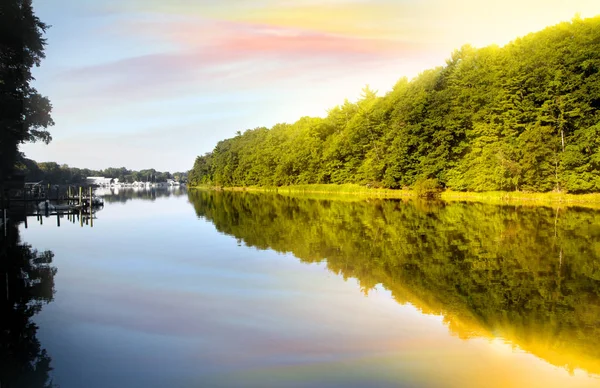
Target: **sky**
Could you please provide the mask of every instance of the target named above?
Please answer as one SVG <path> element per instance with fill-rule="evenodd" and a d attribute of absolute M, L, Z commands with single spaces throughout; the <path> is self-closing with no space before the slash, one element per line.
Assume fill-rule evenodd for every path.
<path fill-rule="evenodd" d="M 98 169 L 123 166 L 132 169 L 152 168 L 170 172 L 190 170 L 197 155 L 211 151 L 219 140 L 234 136 L 236 132 L 284 122 L 291 123 L 304 116 L 325 116 L 328 110 L 348 99 L 354 102 L 366 84 L 383 96 L 402 77 L 412 78 L 424 70 L 443 64 L 453 50 L 467 44 L 481 47 L 491 44 L 503 45 L 517 37 L 572 18 L 578 13 L 584 18 L 600 14 L 600 1 L 596 0 L 369 0 L 58 0 L 50 1 L 34 0 L 34 10 L 42 21 L 52 26 L 47 33 L 46 58 L 34 72 L 36 89 L 52 101 L 55 126 L 49 128 L 54 140 L 49 144 L 26 144 L 21 147 L 26 156 L 39 162 L 53 161 L 74 167 Z"/>

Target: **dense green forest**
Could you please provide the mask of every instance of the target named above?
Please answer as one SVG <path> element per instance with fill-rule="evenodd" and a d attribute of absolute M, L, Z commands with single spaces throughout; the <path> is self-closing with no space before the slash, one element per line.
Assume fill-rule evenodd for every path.
<path fill-rule="evenodd" d="M 444 66 L 425 71 L 410 81 L 403 77 L 383 98 L 367 87 L 356 103 L 348 102 L 329 110 L 325 118 L 304 117 L 292 124 L 278 124 L 271 128 L 255 128 L 218 143 L 212 152 L 198 157 L 190 174 L 190 183 L 223 186 L 274 186 L 319 183 L 355 183 L 392 188 L 412 187 L 417 181 L 435 178 L 441 187 L 463 191 L 517 190 L 546 192 L 555 191 L 579 193 L 600 191 L 600 16 L 588 19 L 577 18 L 515 40 L 503 47 L 491 46 L 477 49 L 467 45 L 452 53 Z"/>
<path fill-rule="evenodd" d="M 107 168 L 103 170 L 93 170 L 85 168 L 77 168 L 66 165 L 60 165 L 54 162 L 44 162 L 38 163 L 30 159 L 23 158 L 19 158 L 16 166 L 16 170 L 25 174 L 27 181 L 42 181 L 55 184 L 72 184 L 85 183 L 86 177 L 99 176 L 110 178 L 118 178 L 120 182 L 148 181 L 155 182 L 164 182 L 168 179 L 173 179 L 177 181 L 183 182 L 187 181 L 188 172 L 161 172 L 154 169 L 148 169 L 137 171 L 128 169 L 124 167 L 116 168 Z"/>
<path fill-rule="evenodd" d="M 192 190 L 188 196 L 198 216 L 212 222 L 219 231 L 235 237 L 248 246 L 288 253 L 307 263 L 325 262 L 329 270 L 345 278 L 356 278 L 365 293 L 381 283 L 399 303 L 410 303 L 425 313 L 441 315 L 451 331 L 462 338 L 477 337 L 502 337 L 555 365 L 571 369 L 582 368 L 592 373 L 600 373 L 600 212 L 576 208 L 560 209 L 537 207 L 389 200 L 335 201 L 242 192 Z"/>

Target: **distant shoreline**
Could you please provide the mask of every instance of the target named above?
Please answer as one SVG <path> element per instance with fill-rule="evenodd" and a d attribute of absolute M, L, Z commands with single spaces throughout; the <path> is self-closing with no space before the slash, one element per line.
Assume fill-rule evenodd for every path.
<path fill-rule="evenodd" d="M 437 198 L 450 202 L 456 201 L 479 202 L 502 204 L 517 204 L 563 206 L 580 206 L 600 208 L 600 193 L 584 194 L 575 194 L 551 192 L 542 193 L 530 192 L 460 192 L 447 190 L 441 192 Z M 289 195 L 316 194 L 330 196 L 340 195 L 361 198 L 400 199 L 418 198 L 415 191 L 406 189 L 396 189 L 370 188 L 363 185 L 353 184 L 313 184 L 309 185 L 299 185 L 275 187 L 261 187 L 257 186 L 241 187 L 227 187 L 206 185 L 190 186 L 189 189 L 199 189 L 221 191 L 262 192 Z"/>

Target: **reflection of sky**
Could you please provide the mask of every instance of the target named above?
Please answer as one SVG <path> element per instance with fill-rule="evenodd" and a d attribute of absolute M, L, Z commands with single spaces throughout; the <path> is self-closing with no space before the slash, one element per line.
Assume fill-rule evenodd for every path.
<path fill-rule="evenodd" d="M 56 126 L 50 129 L 55 140 L 49 145 L 33 144 L 22 147 L 28 156 L 39 161 L 56 161 L 78 167 L 99 168 L 124 165 L 134 169 L 185 170 L 190 168 L 196 155 L 212 150 L 217 141 L 234 135 L 236 131 L 294 121 L 305 115 L 320 116 L 346 98 L 354 100 L 364 85 L 369 84 L 384 94 L 403 76 L 413 77 L 425 69 L 444 64 L 452 51 L 467 43 L 482 46 L 494 43 L 503 44 L 514 38 L 572 18 L 579 11 L 584 18 L 600 13 L 600 3 L 596 0 L 508 0 L 491 2 L 476 0 L 449 1 L 445 0 L 310 0 L 168 0 L 56 0 L 51 2 L 34 0 L 34 8 L 41 20 L 53 26 L 48 31 L 47 57 L 35 72 L 37 89 L 51 98 Z"/>
<path fill-rule="evenodd" d="M 62 388 L 121 386 L 125 387 L 272 386 L 464 386 L 465 380 L 475 386 L 592 386 L 595 381 L 578 372 L 574 376 L 497 340 L 477 339 L 464 341 L 450 334 L 441 317 L 422 315 L 413 306 L 397 304 L 386 290 L 378 289 L 365 298 L 355 280 L 346 281 L 330 273 L 320 264 L 305 265 L 292 256 L 240 246 L 235 239 L 217 232 L 211 224 L 198 218 L 184 196 L 158 199 L 154 201 L 133 200 L 125 204 L 109 204 L 99 212 L 93 228 L 62 222 L 60 229 L 48 218 L 42 227 L 31 220 L 28 229 L 22 229 L 22 239 L 40 250 L 54 250 L 57 269 L 55 301 L 45 307 L 36 319 L 40 326 L 39 337 L 53 359 L 56 381 Z"/>

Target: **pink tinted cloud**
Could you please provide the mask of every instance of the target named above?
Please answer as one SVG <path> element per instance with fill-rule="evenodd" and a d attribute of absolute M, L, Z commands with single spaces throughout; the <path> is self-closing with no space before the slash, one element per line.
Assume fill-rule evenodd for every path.
<path fill-rule="evenodd" d="M 141 35 L 155 39 L 167 41 L 174 45 L 185 48 L 201 47 L 226 50 L 240 50 L 247 53 L 277 52 L 294 53 L 298 55 L 314 55 L 326 52 L 330 55 L 352 53 L 363 53 L 375 56 L 386 56 L 400 48 L 406 50 L 416 50 L 415 46 L 398 40 L 354 37 L 288 27 L 284 27 L 253 23 L 195 19 L 193 20 L 163 21 L 144 21 L 132 22 L 122 27 L 121 31 L 125 34 Z"/>
<path fill-rule="evenodd" d="M 341 68 L 359 67 L 400 57 L 404 53 L 416 53 L 419 49 L 403 42 L 356 38 L 243 23 L 202 21 L 197 23 L 185 22 L 146 22 L 128 26 L 125 31 L 135 31 L 139 34 L 148 34 L 170 40 L 177 50 L 130 58 L 71 70 L 63 74 L 63 79 L 68 83 L 82 84 L 92 82 L 95 97 L 109 96 L 119 98 L 149 98 L 159 93 L 162 97 L 171 92 L 178 93 L 195 85 L 224 87 L 221 81 L 235 82 L 235 88 L 270 84 L 298 76 L 325 74 L 333 74 Z M 81 91 L 89 95 L 89 88 Z"/>

